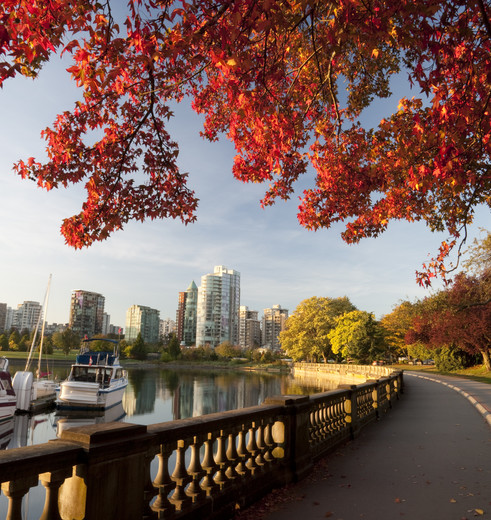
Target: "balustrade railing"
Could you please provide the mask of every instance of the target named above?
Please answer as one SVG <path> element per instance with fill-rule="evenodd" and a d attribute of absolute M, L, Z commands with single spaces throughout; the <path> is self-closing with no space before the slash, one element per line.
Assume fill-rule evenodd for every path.
<path fill-rule="evenodd" d="M 40 482 L 45 489 L 45 507 L 39 515 L 39 520 L 184 519 L 232 518 L 235 510 L 246 507 L 275 488 L 300 479 L 308 474 L 314 462 L 357 434 L 367 423 L 382 416 L 400 396 L 403 386 L 402 372 L 358 385 L 346 385 L 337 390 L 309 396 L 281 396 L 268 398 L 263 405 L 221 413 L 145 426 L 125 423 L 110 423 L 74 428 L 63 431 L 60 438 L 41 445 L 14 449 L 0 453 L 0 479 L 2 491 L 10 501 L 6 520 L 22 520 L 23 497 Z"/>

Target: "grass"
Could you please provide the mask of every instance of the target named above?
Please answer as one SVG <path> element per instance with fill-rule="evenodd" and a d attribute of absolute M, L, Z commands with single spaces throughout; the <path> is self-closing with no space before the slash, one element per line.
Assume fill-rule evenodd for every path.
<path fill-rule="evenodd" d="M 488 384 L 491 384 L 491 372 L 486 370 L 485 365 L 479 365 L 451 372 L 438 371 L 435 366 L 421 365 L 397 365 L 397 367 L 406 371 L 412 370 L 432 374 L 436 374 L 461 377 L 472 380 Z"/>

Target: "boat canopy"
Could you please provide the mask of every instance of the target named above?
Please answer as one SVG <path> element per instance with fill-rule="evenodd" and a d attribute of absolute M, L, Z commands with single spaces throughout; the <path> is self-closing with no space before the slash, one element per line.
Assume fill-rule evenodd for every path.
<path fill-rule="evenodd" d="M 101 365 L 112 366 L 117 356 L 112 353 L 108 352 L 93 352 L 89 351 L 82 354 L 78 354 L 76 357 L 76 364 L 91 365 Z"/>

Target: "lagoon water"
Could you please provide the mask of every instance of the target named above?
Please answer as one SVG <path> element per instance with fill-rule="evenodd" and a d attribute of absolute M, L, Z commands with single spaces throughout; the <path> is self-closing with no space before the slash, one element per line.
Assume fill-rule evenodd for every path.
<path fill-rule="evenodd" d="M 0 425 L 0 445 L 3 450 L 24 446 L 40 444 L 56 438 L 58 433 L 63 429 L 79 425 L 118 420 L 123 422 L 147 425 L 262 404 L 266 397 L 277 395 L 312 394 L 337 388 L 340 380 L 318 379 L 296 379 L 289 375 L 281 375 L 276 373 L 202 369 L 167 369 L 163 368 L 135 369 L 129 368 L 128 373 L 129 383 L 121 406 L 112 408 L 104 414 L 84 413 L 64 415 L 55 411 L 33 415 L 16 415 L 13 420 Z M 32 489 L 24 507 L 24 516 L 26 520 L 39 518 L 44 498 L 44 490 L 38 488 Z M 3 493 L 0 497 L 0 519 L 6 518 L 7 500 Z M 68 375 L 69 367 L 55 368 L 55 378 L 62 380 Z M 24 367 L 11 361 L 10 367 L 12 375 Z"/>

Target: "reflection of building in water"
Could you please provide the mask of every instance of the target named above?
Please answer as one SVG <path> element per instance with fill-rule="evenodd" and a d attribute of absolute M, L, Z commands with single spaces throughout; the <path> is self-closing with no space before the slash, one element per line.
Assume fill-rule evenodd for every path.
<path fill-rule="evenodd" d="M 129 383 L 123 396 L 123 406 L 126 412 L 127 416 L 139 415 L 153 412 L 157 393 L 156 382 L 153 377 L 146 377 L 145 371 L 136 371 L 137 377 L 133 376 L 129 378 Z"/>

